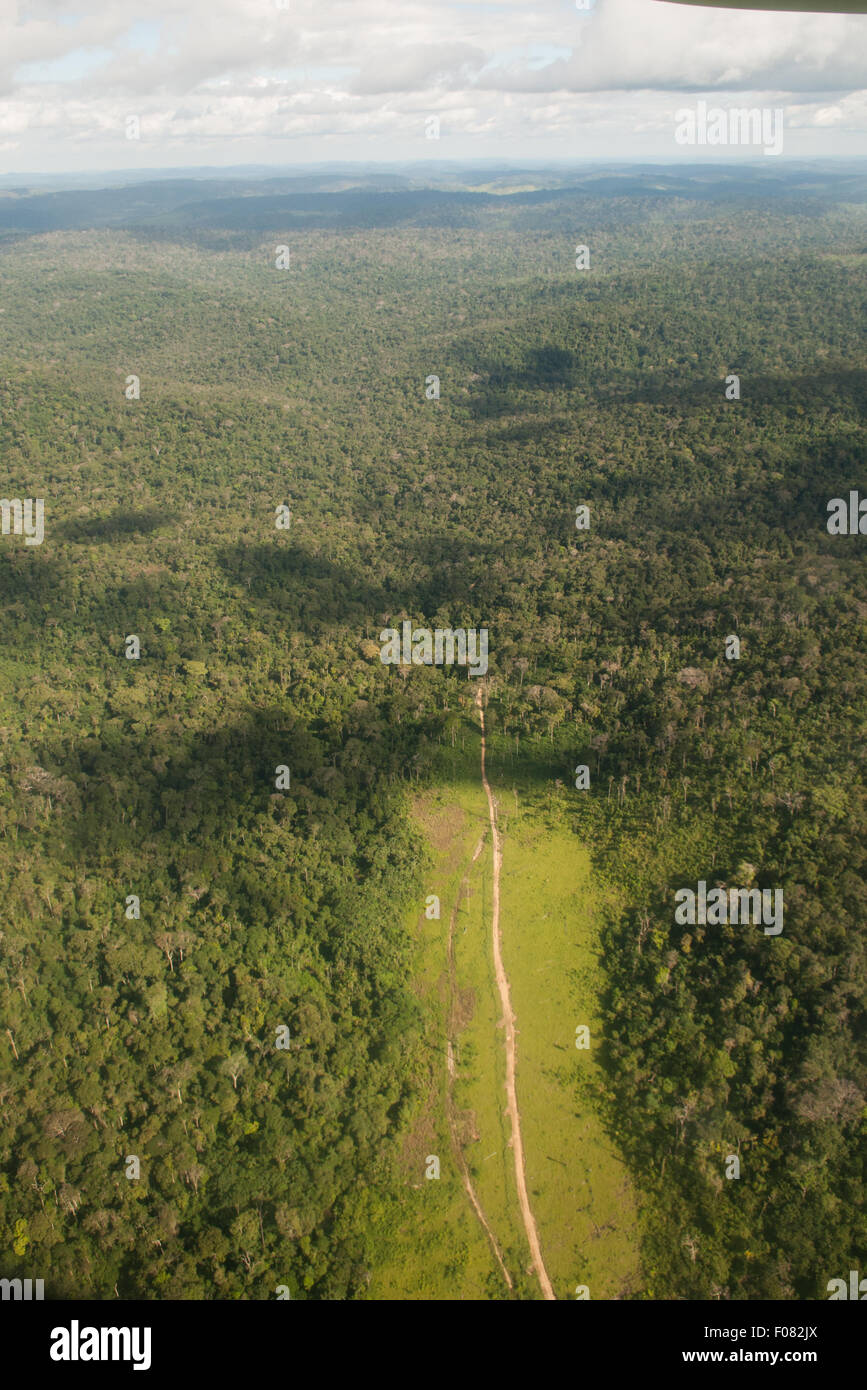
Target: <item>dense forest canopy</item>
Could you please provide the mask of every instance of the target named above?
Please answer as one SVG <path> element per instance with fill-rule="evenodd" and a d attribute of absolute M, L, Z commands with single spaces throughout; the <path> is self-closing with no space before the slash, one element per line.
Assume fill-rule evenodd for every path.
<path fill-rule="evenodd" d="M 863 1265 L 867 1081 L 864 737 L 867 713 L 864 536 L 828 534 L 828 501 L 866 487 L 867 178 L 850 170 L 597 175 L 510 195 L 456 188 L 201 190 L 173 185 L 0 197 L 0 427 L 4 497 L 45 499 L 45 542 L 0 537 L 0 818 L 2 997 L 1 1275 L 45 1271 L 52 1297 L 238 1298 L 367 1297 L 407 1181 L 400 1150 L 418 1104 L 420 1024 L 407 919 L 425 898 L 425 849 L 408 816 L 407 790 L 435 778 L 473 712 L 474 684 L 461 668 L 389 667 L 379 660 L 383 625 L 489 630 L 488 719 L 493 777 L 526 767 L 544 804 L 585 843 L 622 896 L 605 927 L 605 1090 L 597 1097 L 643 1194 L 646 1297 L 824 1298 L 827 1279 Z M 674 923 L 674 892 L 699 882 L 785 891 L 785 931 Z M 739 1153 L 745 1177 L 726 1183 L 720 1155 Z M 589 791 L 574 788 L 576 764 L 589 766 Z"/>

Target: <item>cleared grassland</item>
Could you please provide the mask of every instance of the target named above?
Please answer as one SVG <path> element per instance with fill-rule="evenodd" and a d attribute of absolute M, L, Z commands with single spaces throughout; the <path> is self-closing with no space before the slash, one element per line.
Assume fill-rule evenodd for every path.
<path fill-rule="evenodd" d="M 518 1207 L 506 1104 L 504 1035 L 492 961 L 491 930 L 492 855 L 486 801 L 479 777 L 479 738 L 467 728 L 462 755 L 456 751 L 440 785 L 416 797 L 412 814 L 430 847 L 431 857 L 425 892 L 440 896 L 440 921 L 425 919 L 423 902 L 410 926 L 416 937 L 416 985 L 425 1013 L 425 1101 L 408 1139 L 403 1158 L 408 1188 L 398 1216 L 390 1222 L 387 1261 L 373 1273 L 371 1298 L 540 1298 Z M 595 1055 L 601 1041 L 595 1005 L 603 982 L 598 952 L 598 922 L 605 891 L 592 873 L 589 853 L 549 811 L 537 782 L 509 771 L 505 779 L 495 755 L 488 766 L 502 838 L 501 915 L 502 948 L 517 1025 L 517 1089 L 525 1150 L 527 1183 L 545 1261 L 558 1298 L 575 1298 L 577 1286 L 587 1286 L 592 1300 L 634 1296 L 640 1291 L 637 1209 L 628 1174 L 601 1122 L 592 1090 L 600 1083 Z M 447 1039 L 451 1038 L 454 1058 L 453 1113 L 472 1182 L 515 1287 L 510 1295 L 490 1244 L 463 1187 L 448 1126 Z M 440 1156 L 440 1180 L 424 1179 L 425 1159 L 430 1153 Z M 590 1027 L 590 1050 L 576 1049 L 576 1027 Z M 449 925 L 455 906 L 453 937 L 454 976 L 450 979 L 448 956 Z"/>
<path fill-rule="evenodd" d="M 453 1153 L 447 1115 L 447 1041 L 452 1013 L 460 1021 L 473 1014 L 476 990 L 463 979 L 453 992 L 449 979 L 447 942 L 452 910 L 457 907 L 455 944 L 479 901 L 475 888 L 482 857 L 472 866 L 473 854 L 488 823 L 483 789 L 460 779 L 447 787 L 433 789 L 414 798 L 413 815 L 431 850 L 425 893 L 440 897 L 440 920 L 426 919 L 423 901 L 408 926 L 416 940 L 415 986 L 424 1010 L 425 1026 L 421 1053 L 424 1099 L 401 1156 L 407 1186 L 399 1210 L 388 1215 L 386 1259 L 373 1271 L 369 1296 L 379 1299 L 486 1299 L 509 1296 L 488 1239 L 469 1203 Z M 473 1115 L 465 1113 L 461 1127 L 468 1164 L 474 1124 Z M 440 1179 L 426 1179 L 425 1170 L 429 1154 L 440 1157 Z M 457 1027 L 456 1059 L 462 1054 L 465 1034 Z M 459 1111 L 465 1103 L 456 1077 L 455 1101 Z M 469 898 L 462 886 L 469 869 Z"/>
<path fill-rule="evenodd" d="M 596 1009 L 601 983 L 596 924 L 600 902 L 588 854 L 572 833 L 523 816 L 512 817 L 504 837 L 501 906 L 504 964 L 509 976 L 518 1031 L 517 1085 L 526 1159 L 527 1183 L 548 1271 L 558 1298 L 574 1297 L 577 1286 L 587 1286 L 591 1299 L 629 1297 L 640 1289 L 636 1203 L 628 1173 L 599 1119 L 591 1088 L 599 1083 L 595 1054 L 601 1041 Z M 589 1049 L 576 1048 L 576 1028 L 589 1027 Z"/>

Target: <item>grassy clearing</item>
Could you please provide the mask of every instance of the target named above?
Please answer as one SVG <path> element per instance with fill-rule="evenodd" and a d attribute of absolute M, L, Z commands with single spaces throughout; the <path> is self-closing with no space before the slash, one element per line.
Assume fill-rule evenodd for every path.
<path fill-rule="evenodd" d="M 484 850 L 474 866 L 469 885 L 470 892 L 459 911 L 455 942 L 457 980 L 462 999 L 471 998 L 473 1009 L 465 1008 L 461 1022 L 465 1024 L 457 1034 L 456 1080 L 455 1095 L 458 1106 L 468 1116 L 465 1155 L 477 1196 L 501 1246 L 505 1263 L 520 1297 L 535 1297 L 539 1291 L 526 1274 L 531 1261 L 518 1205 L 506 1102 L 504 1037 L 500 1002 L 495 982 L 491 940 L 492 851 L 487 814 L 487 802 L 481 787 L 472 793 L 482 817 L 481 828 L 485 833 Z"/>
<path fill-rule="evenodd" d="M 520 814 L 510 817 L 504 838 L 501 907 L 504 964 L 509 977 L 518 1030 L 517 1087 L 525 1150 L 528 1187 L 547 1268 L 558 1298 L 574 1297 L 577 1285 L 587 1286 L 593 1299 L 628 1297 L 639 1290 L 637 1212 L 628 1172 L 601 1124 L 591 1089 L 600 1082 L 594 1057 L 601 1040 L 595 1005 L 601 985 L 597 930 L 600 890 L 592 875 L 589 855 L 571 832 Z M 590 1028 L 590 1050 L 576 1048 L 576 1028 L 581 1024 Z M 508 796 L 491 781 L 502 807 Z"/>
<path fill-rule="evenodd" d="M 530 1194 L 546 1265 L 558 1298 L 574 1298 L 577 1285 L 587 1285 L 593 1300 L 635 1296 L 641 1290 L 636 1202 L 625 1167 L 602 1126 L 592 1089 L 600 1083 L 595 1056 L 601 1040 L 595 1007 L 602 984 L 597 925 L 606 890 L 592 873 L 589 854 L 558 816 L 538 770 L 500 762 L 493 749 L 488 773 L 497 799 L 504 854 L 501 894 L 503 952 L 518 1028 L 517 1085 Z M 539 1284 L 529 1273 L 530 1256 L 517 1201 L 505 1095 L 505 1049 L 491 951 L 492 856 L 486 802 L 479 778 L 478 736 L 468 726 L 461 750 L 453 750 L 439 785 L 416 798 L 414 816 L 432 851 L 425 891 L 441 897 L 440 921 L 425 920 L 423 906 L 411 926 L 417 938 L 417 986 L 425 1011 L 426 1100 L 405 1148 L 407 1192 L 390 1232 L 388 1262 L 375 1272 L 369 1295 L 376 1298 L 501 1298 L 509 1296 L 489 1243 L 468 1201 L 452 1154 L 446 1115 L 445 1043 L 449 1017 L 447 946 L 450 914 L 456 903 L 454 1020 L 455 1098 L 467 1167 L 520 1298 L 540 1298 Z M 425 1155 L 440 1155 L 441 1181 L 424 1180 Z M 577 1025 L 590 1027 L 590 1051 L 575 1048 Z M 470 868 L 481 835 L 485 848 Z"/>
<path fill-rule="evenodd" d="M 413 806 L 414 819 L 430 846 L 431 855 L 424 896 L 435 893 L 441 902 L 440 921 L 425 918 L 423 902 L 409 926 L 416 940 L 415 983 L 426 1018 L 422 1052 L 424 1102 L 405 1145 L 402 1161 L 406 1186 L 397 1210 L 389 1214 L 386 1234 L 387 1258 L 374 1270 L 368 1295 L 377 1299 L 488 1299 L 506 1297 L 508 1293 L 487 1238 L 469 1202 L 453 1157 L 446 1114 L 446 1044 L 449 1001 L 447 946 L 450 915 L 459 898 L 461 884 L 486 823 L 484 796 L 468 779 L 418 795 Z M 440 1157 L 440 1180 L 425 1179 L 426 1158 L 431 1154 Z M 458 1006 L 466 1017 L 475 1003 L 466 982 Z M 476 902 L 475 884 L 470 884 L 470 904 Z M 466 914 L 459 912 L 457 931 L 461 931 Z M 472 1117 L 467 1116 L 467 1133 L 471 1131 Z"/>

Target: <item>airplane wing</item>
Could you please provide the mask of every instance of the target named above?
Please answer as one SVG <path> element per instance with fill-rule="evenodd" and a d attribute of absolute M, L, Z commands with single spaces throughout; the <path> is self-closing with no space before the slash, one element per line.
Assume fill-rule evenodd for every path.
<path fill-rule="evenodd" d="M 867 14 L 867 0 L 660 0 L 659 2 L 687 4 L 697 7 L 709 7 L 757 11 L 802 12 L 833 14 Z"/>

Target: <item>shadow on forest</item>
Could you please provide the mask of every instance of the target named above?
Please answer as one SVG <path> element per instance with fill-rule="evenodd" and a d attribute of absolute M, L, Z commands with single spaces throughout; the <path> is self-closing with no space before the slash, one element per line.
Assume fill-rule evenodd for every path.
<path fill-rule="evenodd" d="M 724 397 L 724 377 L 669 374 L 664 381 L 661 374 L 619 373 L 602 375 L 597 364 L 579 352 L 549 345 L 529 353 L 522 366 L 513 368 L 492 362 L 477 362 L 473 368 L 484 380 L 475 387 L 469 409 L 477 420 L 518 414 L 527 404 L 515 401 L 515 392 L 535 393 L 580 392 L 591 405 L 651 405 L 676 410 L 696 405 L 707 409 L 729 406 Z M 860 368 L 825 370 L 787 375 L 755 373 L 734 363 L 730 370 L 741 375 L 741 408 L 754 405 L 777 407 L 800 406 L 814 402 L 854 405 L 867 412 L 867 370 Z M 519 421 L 513 428 L 538 434 L 536 423 L 522 425 Z"/>
<path fill-rule="evenodd" d="M 60 524 L 56 529 L 58 534 L 72 541 L 83 543 L 90 541 L 109 541 L 137 534 L 150 534 L 171 520 L 162 509 L 152 508 L 144 510 L 130 512 L 118 510 L 106 516 L 72 518 Z"/>
<path fill-rule="evenodd" d="M 196 841 L 203 852 L 228 829 L 268 812 L 274 803 L 292 803 L 293 815 L 331 818 L 344 802 L 351 801 L 353 811 L 360 791 L 388 772 L 388 754 L 398 740 L 374 710 L 344 722 L 307 725 L 276 704 L 264 709 L 250 709 L 246 716 L 210 733 L 164 730 L 157 760 L 152 736 L 126 732 L 106 743 L 100 730 L 71 746 L 60 737 L 39 744 L 38 757 L 52 778 L 74 783 L 81 808 L 64 823 L 65 843 L 74 856 L 92 861 L 94 854 L 132 848 L 159 834 L 177 860 L 188 856 Z M 291 785 L 284 793 L 275 788 L 277 767 L 290 767 Z M 378 750 L 384 755 L 382 768 L 374 762 Z M 59 789 L 60 802 L 73 793 Z"/>
<path fill-rule="evenodd" d="M 367 622 L 372 614 L 386 611 L 398 601 L 397 596 L 345 565 L 310 551 L 289 538 L 271 543 L 238 543 L 220 547 L 216 554 L 217 563 L 230 578 L 246 587 L 255 599 L 264 600 L 278 612 L 295 609 L 317 620 Z"/>
<path fill-rule="evenodd" d="M 468 539 L 464 533 L 415 538 L 388 549 L 387 564 L 378 556 L 371 557 L 369 571 L 363 572 L 364 557 L 355 565 L 329 559 L 292 542 L 255 543 L 243 542 L 218 547 L 214 555 L 220 567 L 269 618 L 282 618 L 298 630 L 312 632 L 319 626 L 356 625 L 360 640 L 377 636 L 382 623 L 398 622 L 397 614 L 420 622 L 442 612 L 453 625 L 473 625 L 482 592 L 489 592 L 491 563 L 509 555 L 499 540 Z M 83 580 L 76 562 L 85 545 L 102 546 L 111 536 L 112 517 L 92 535 L 77 531 L 71 538 L 76 548 L 52 555 L 48 550 L 12 549 L 0 556 L 0 609 L 14 605 L 14 616 L 43 627 L 46 621 L 90 626 L 104 636 L 122 623 L 126 631 L 150 634 L 150 650 L 157 656 L 161 638 L 152 631 L 152 616 L 168 607 L 180 614 L 173 626 L 174 641 L 201 646 L 201 636 L 190 618 L 184 632 L 183 594 L 172 574 L 142 575 L 92 593 L 90 573 Z M 21 634 L 7 623 L 0 646 L 20 645 Z M 375 569 L 401 574 L 393 583 L 373 577 Z M 147 520 L 147 512 L 136 518 L 136 530 Z"/>
<path fill-rule="evenodd" d="M 433 723 L 409 719 L 397 723 L 375 706 L 361 701 L 357 710 L 328 720 L 300 721 L 278 704 L 250 710 L 241 718 L 211 733 L 162 730 L 158 751 L 152 735 L 127 732 L 106 742 L 100 730 L 71 744 L 61 736 L 35 743 L 38 765 L 51 780 L 23 793 L 42 798 L 48 786 L 63 821 L 63 842 L 72 862 L 93 866 L 102 856 L 149 854 L 162 843 L 169 880 L 179 889 L 214 860 L 232 836 L 245 840 L 263 816 L 285 823 L 303 840 L 323 834 L 362 871 L 349 830 L 359 813 L 368 821 L 373 802 L 381 809 L 385 787 L 414 776 L 420 754 L 439 730 Z M 456 709 L 465 734 L 475 723 L 472 707 L 475 683 L 455 680 Z M 478 781 L 478 762 L 457 752 L 451 764 L 450 781 Z M 395 675 L 392 697 L 410 707 L 411 688 Z M 285 791 L 276 789 L 276 769 L 283 766 L 290 768 L 291 784 Z M 522 769 L 524 778 L 543 779 L 543 763 L 530 762 Z"/>
<path fill-rule="evenodd" d="M 550 548 L 581 546 L 572 511 L 540 496 L 527 511 L 522 541 L 504 541 L 494 525 L 488 536 L 468 533 L 468 523 L 412 536 L 347 562 L 316 554 L 288 538 L 266 543 L 237 542 L 215 548 L 216 563 L 268 622 L 313 636 L 324 627 L 355 627 L 359 640 L 377 640 L 382 626 L 396 626 L 405 617 L 422 625 L 487 626 L 494 612 L 510 609 L 513 575 L 550 576 Z M 581 497 L 593 507 L 606 539 L 625 542 L 623 551 L 607 560 L 610 588 L 635 568 L 645 571 L 648 552 L 662 558 L 679 584 L 693 567 L 700 587 L 713 577 L 706 572 L 723 545 L 742 542 L 746 524 L 753 544 L 772 552 L 806 538 L 838 561 L 849 559 L 826 531 L 828 500 L 854 486 L 851 437 L 842 434 L 788 462 L 785 478 L 761 477 L 721 493 L 700 490 L 707 466 L 695 465 L 683 485 L 670 481 L 677 462 L 661 477 L 611 468 L 604 474 L 583 478 Z M 100 548 L 115 534 L 122 536 L 158 526 L 163 516 L 154 509 L 127 519 L 114 515 L 68 527 L 67 548 L 54 555 L 45 547 L 28 549 L 21 545 L 0 555 L 0 604 L 8 610 L 0 645 L 6 652 L 21 645 L 20 619 L 42 630 L 46 623 L 88 626 L 105 638 L 122 623 L 126 632 L 145 633 L 151 656 L 160 660 L 165 640 L 153 628 L 153 614 L 169 609 L 174 614 L 168 659 L 198 659 L 207 641 L 186 609 L 183 590 L 172 574 L 144 575 L 93 592 L 94 575 L 80 573 L 77 561 L 89 545 Z M 611 607 L 609 616 L 620 632 L 643 615 Z M 694 604 L 691 597 L 682 607 L 686 622 Z"/>
<path fill-rule="evenodd" d="M 90 600 L 87 594 L 79 592 L 80 579 L 75 552 L 53 555 L 41 549 L 26 550 L 22 547 L 17 550 L 9 549 L 0 566 L 0 604 L 14 604 L 40 623 L 75 618 L 79 622 L 89 613 L 98 629 L 114 626 L 124 613 L 138 617 L 153 606 L 163 592 L 164 580 L 139 575 L 113 588 L 106 588 Z M 90 544 L 98 538 L 86 537 Z"/>
<path fill-rule="evenodd" d="M 347 565 L 310 552 L 295 542 L 274 545 L 241 543 L 222 547 L 217 553 L 218 562 L 229 577 L 244 585 L 255 599 L 273 610 L 333 623 L 356 622 L 365 630 L 400 613 L 412 618 L 431 615 L 449 605 L 459 604 L 462 612 L 474 608 L 473 591 L 496 559 L 511 558 L 500 539 L 468 539 L 465 533 L 414 537 L 401 548 L 389 547 L 390 570 L 401 572 L 400 582 L 376 582 Z M 457 625 L 460 616 L 450 618 Z"/>

